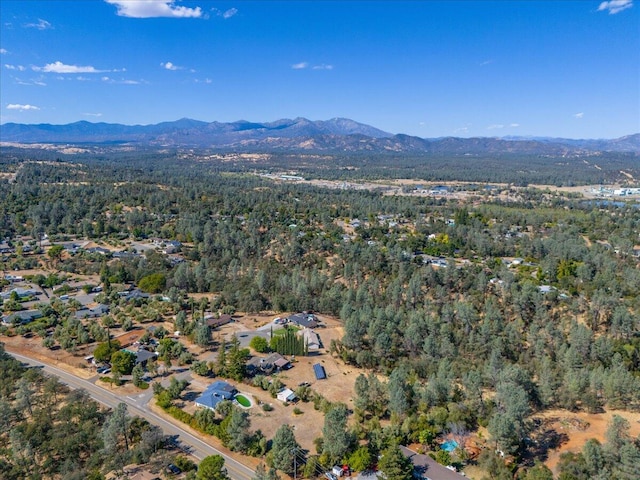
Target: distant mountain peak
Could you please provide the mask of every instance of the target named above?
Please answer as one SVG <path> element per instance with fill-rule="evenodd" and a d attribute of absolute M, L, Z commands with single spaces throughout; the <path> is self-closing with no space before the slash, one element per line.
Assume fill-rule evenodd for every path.
<path fill-rule="evenodd" d="M 543 155 L 568 155 L 592 152 L 610 151 L 640 153 L 640 134 L 634 134 L 611 140 L 577 140 L 543 137 L 481 137 L 469 138 L 447 137 L 435 139 L 425 139 L 404 134 L 394 135 L 371 126 L 343 117 L 335 117 L 328 120 L 313 121 L 302 116 L 291 119 L 281 119 L 270 122 L 255 122 L 240 120 L 231 123 L 219 122 L 206 122 L 187 118 L 150 125 L 129 125 L 89 122 L 84 120 L 64 125 L 37 124 L 33 125 L 9 123 L 3 124 L 0 130 L 0 141 L 24 143 L 101 143 L 125 142 L 142 145 L 180 146 L 248 150 L 281 151 L 382 152 L 449 155 L 478 155 L 508 153 Z"/>

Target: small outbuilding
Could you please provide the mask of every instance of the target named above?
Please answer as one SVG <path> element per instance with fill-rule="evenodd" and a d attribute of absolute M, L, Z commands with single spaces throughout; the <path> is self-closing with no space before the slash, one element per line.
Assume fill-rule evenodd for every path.
<path fill-rule="evenodd" d="M 277 399 L 285 403 L 294 401 L 298 398 L 297 397 L 294 392 L 290 389 L 286 388 L 277 393 Z"/>
<path fill-rule="evenodd" d="M 316 379 L 319 380 L 326 379 L 326 373 L 324 367 L 319 363 L 313 365 L 313 368 Z"/>

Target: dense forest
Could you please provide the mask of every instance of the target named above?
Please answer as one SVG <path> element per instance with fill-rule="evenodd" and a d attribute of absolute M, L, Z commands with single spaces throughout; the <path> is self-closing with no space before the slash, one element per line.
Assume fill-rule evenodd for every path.
<path fill-rule="evenodd" d="M 0 450 L 0 477 L 4 479 L 21 479 L 62 478 L 66 480 L 104 479 L 103 473 L 112 470 L 122 472 L 124 466 L 130 463 L 151 463 L 158 470 L 162 469 L 175 454 L 167 450 L 168 440 L 158 427 L 149 424 L 146 420 L 129 415 L 123 403 L 111 411 L 104 410 L 83 390 L 71 390 L 53 377 L 46 376 L 38 369 L 26 367 L 5 352 L 0 343 L 0 438 L 3 446 Z"/>
<path fill-rule="evenodd" d="M 348 181 L 405 178 L 433 181 L 499 182 L 523 186 L 534 184 L 566 186 L 608 184 L 627 181 L 640 176 L 637 154 L 620 152 L 573 154 L 565 156 L 508 153 L 448 154 L 375 153 L 359 152 L 339 154 L 322 152 L 288 153 L 242 153 L 221 149 L 182 149 L 174 147 L 158 148 L 112 144 L 89 144 L 67 149 L 61 145 L 43 149 L 2 146 L 3 162 L 19 163 L 33 158 L 34 150 L 39 160 L 79 162 L 112 167 L 117 172 L 126 164 L 130 173 L 157 175 L 166 178 L 166 174 L 186 167 L 189 171 L 224 172 L 288 171 L 293 170 L 306 177 Z"/>
<path fill-rule="evenodd" d="M 356 426 L 343 451 L 329 451 L 329 460 L 337 461 L 364 440 L 378 453 L 397 443 L 422 440 L 443 430 L 463 432 L 486 426 L 498 450 L 533 466 L 532 445 L 526 441 L 534 427 L 530 415 L 551 408 L 597 412 L 604 408 L 640 410 L 640 261 L 638 254 L 640 211 L 635 204 L 599 204 L 548 191 L 519 189 L 516 202 L 479 194 L 466 200 L 387 196 L 371 191 L 320 188 L 308 185 L 279 183 L 250 174 L 257 166 L 250 160 L 214 162 L 169 153 L 137 152 L 58 159 L 54 153 L 3 149 L 0 167 L 16 178 L 0 180 L 0 239 L 26 235 L 62 240 L 75 236 L 118 244 L 124 240 L 157 237 L 182 241 L 185 261 L 174 265 L 156 253 L 108 262 L 100 254 L 58 262 L 61 272 L 98 273 L 110 283 L 143 282 L 155 274 L 162 292 L 215 292 L 219 307 L 247 312 L 311 310 L 340 317 L 346 335 L 331 345 L 332 352 L 348 363 L 388 376 L 384 384 L 374 375 L 362 375 L 356 384 Z M 621 155 L 598 163 L 602 169 L 575 170 L 567 163 L 536 163 L 530 159 L 444 159 L 420 164 L 414 159 L 343 159 L 297 168 L 309 175 L 340 179 L 392 177 L 506 182 L 510 184 L 603 182 L 622 169 L 633 168 L 638 161 Z M 565 459 L 562 480 L 589 478 L 636 478 L 640 445 L 624 435 L 624 425 L 619 425 L 619 449 L 599 446 L 599 477 L 593 476 L 592 451 Z M 5 257 L 4 269 L 30 268 L 31 256 Z M 278 157 L 270 166 L 283 168 L 289 161 Z M 360 170 L 346 168 L 358 160 Z M 472 169 L 459 162 L 477 162 Z"/>

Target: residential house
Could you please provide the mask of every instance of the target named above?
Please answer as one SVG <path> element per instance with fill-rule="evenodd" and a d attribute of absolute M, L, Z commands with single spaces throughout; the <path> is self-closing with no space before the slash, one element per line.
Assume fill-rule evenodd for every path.
<path fill-rule="evenodd" d="M 225 400 L 232 400 L 238 392 L 237 389 L 228 383 L 223 381 L 216 381 L 207 388 L 195 401 L 196 406 L 213 410 L 216 408 L 219 403 Z"/>
<path fill-rule="evenodd" d="M 273 353 L 265 357 L 253 357 L 247 364 L 247 371 L 251 376 L 260 373 L 269 375 L 275 371 L 285 370 L 292 367 L 289 361 L 279 353 Z"/>
<path fill-rule="evenodd" d="M 92 318 L 99 318 L 109 313 L 109 307 L 103 304 L 99 304 L 98 306 L 91 308 L 84 307 L 80 309 L 75 312 L 75 317 L 79 319 Z"/>
<path fill-rule="evenodd" d="M 15 275 L 8 274 L 4 276 L 5 280 L 6 280 L 13 283 L 16 282 L 20 282 L 24 280 L 23 276 Z"/>
<path fill-rule="evenodd" d="M 214 329 L 221 326 L 229 323 L 233 321 L 232 315 L 224 314 L 217 318 L 212 315 L 205 317 L 205 321 L 210 328 Z"/>
<path fill-rule="evenodd" d="M 399 446 L 404 456 L 410 459 L 414 467 L 413 479 L 422 480 L 428 479 L 433 480 L 462 480 L 468 478 L 453 470 L 441 465 L 429 456 L 416 453 L 404 446 Z"/>
<path fill-rule="evenodd" d="M 145 293 L 140 290 L 138 288 L 128 291 L 118 292 L 118 295 L 128 301 L 140 299 L 147 299 L 151 296 L 149 294 Z"/>
<path fill-rule="evenodd" d="M 9 245 L 7 241 L 4 241 L 0 243 L 0 254 L 10 254 L 14 252 L 16 250 L 11 246 Z"/>
<path fill-rule="evenodd" d="M 124 250 L 122 251 L 114 252 L 112 253 L 112 257 L 118 259 L 130 259 L 140 257 L 141 255 L 137 253 Z"/>
<path fill-rule="evenodd" d="M 292 315 L 287 318 L 289 322 L 304 328 L 315 328 L 318 326 L 318 322 L 316 316 L 309 313 L 303 312 L 301 313 L 297 313 Z"/>
<path fill-rule="evenodd" d="M 103 255 L 107 255 L 111 253 L 111 251 L 105 248 L 101 247 L 92 247 L 85 250 L 89 253 L 97 253 Z"/>
<path fill-rule="evenodd" d="M 10 325 L 19 323 L 23 324 L 27 324 L 39 318 L 43 317 L 42 311 L 35 309 L 37 310 L 26 310 L 12 313 L 8 315 L 2 317 L 2 323 L 6 325 Z"/>
<path fill-rule="evenodd" d="M 137 352 L 133 352 L 136 354 L 136 362 L 135 360 L 136 365 L 139 364 L 144 367 L 149 360 L 157 358 L 157 353 L 149 351 L 143 348 L 139 348 Z"/>
<path fill-rule="evenodd" d="M 164 242 L 164 247 L 162 251 L 162 253 L 167 254 L 172 254 L 177 253 L 180 249 L 182 245 L 181 242 L 177 241 L 168 241 Z"/>
<path fill-rule="evenodd" d="M 15 288 L 11 289 L 11 290 L 0 293 L 0 297 L 4 300 L 9 300 L 14 292 L 21 299 L 39 295 L 39 293 L 35 290 L 31 289 Z"/>

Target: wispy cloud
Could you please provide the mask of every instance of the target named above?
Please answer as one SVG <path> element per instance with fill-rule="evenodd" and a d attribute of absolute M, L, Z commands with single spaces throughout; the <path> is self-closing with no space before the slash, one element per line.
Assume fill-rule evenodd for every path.
<path fill-rule="evenodd" d="M 633 0 L 611 0 L 609 1 L 604 1 L 598 6 L 598 11 L 608 11 L 610 15 L 616 14 L 633 6 Z"/>
<path fill-rule="evenodd" d="M 573 117 L 579 119 L 583 118 L 584 116 L 584 112 L 581 112 L 573 114 Z"/>
<path fill-rule="evenodd" d="M 208 78 L 204 78 L 206 79 L 195 79 L 194 81 L 195 83 L 210 84 L 212 83 L 212 79 Z"/>
<path fill-rule="evenodd" d="M 170 62 L 163 63 L 165 62 L 161 63 L 160 62 L 160 66 L 165 69 L 168 70 L 174 71 L 179 70 L 184 68 L 179 66 L 178 66 Z"/>
<path fill-rule="evenodd" d="M 302 62 L 296 63 L 291 65 L 291 68 L 297 70 L 307 69 L 309 68 L 313 70 L 333 70 L 334 66 L 330 64 L 322 64 L 312 65 L 308 62 L 304 61 L 306 62 Z"/>
<path fill-rule="evenodd" d="M 487 127 L 488 130 L 500 129 L 504 128 L 504 125 L 502 124 L 492 124 Z"/>
<path fill-rule="evenodd" d="M 485 60 L 480 63 L 480 66 L 485 66 L 494 63 L 494 60 L 492 59 L 487 59 L 489 60 Z"/>
<path fill-rule="evenodd" d="M 222 17 L 225 19 L 228 19 L 234 16 L 238 13 L 238 10 L 235 8 L 231 8 L 222 13 Z"/>
<path fill-rule="evenodd" d="M 133 85 L 147 84 L 148 82 L 144 80 L 119 79 L 115 79 L 108 76 L 104 76 L 100 78 L 103 82 L 112 84 Z"/>
<path fill-rule="evenodd" d="M 20 85 L 29 86 L 47 86 L 47 84 L 41 80 L 37 80 L 33 79 L 29 81 L 25 81 L 21 79 L 17 78 L 14 78 L 16 84 Z"/>
<path fill-rule="evenodd" d="M 100 117 L 104 114 L 100 113 L 83 113 L 84 116 L 95 117 Z"/>
<path fill-rule="evenodd" d="M 6 54 L 9 52 L 6 49 L 2 48 L 0 48 L 0 54 Z"/>
<path fill-rule="evenodd" d="M 520 124 L 518 123 L 511 123 L 509 126 L 513 128 L 516 128 L 520 126 Z"/>
<path fill-rule="evenodd" d="M 28 23 L 24 25 L 24 27 L 29 28 L 35 28 L 39 30 L 53 29 L 52 28 L 54 27 L 47 21 L 39 18 L 37 23 Z"/>
<path fill-rule="evenodd" d="M 43 67 L 32 66 L 33 71 L 41 71 L 47 73 L 75 74 L 82 73 L 101 73 L 109 70 L 99 70 L 92 66 L 86 66 L 70 65 L 64 64 L 59 61 L 55 61 L 57 62 L 47 64 Z"/>
<path fill-rule="evenodd" d="M 238 12 L 238 9 L 234 8 L 231 8 L 224 11 L 222 11 L 214 7 L 212 9 L 211 7 L 211 12 L 216 16 L 221 17 L 226 20 L 231 18 L 235 16 Z"/>
<path fill-rule="evenodd" d="M 9 110 L 27 111 L 28 110 L 40 110 L 40 108 L 36 106 L 28 104 L 9 104 L 5 107 Z"/>
<path fill-rule="evenodd" d="M 203 10 L 199 7 L 192 8 L 181 6 L 176 6 L 174 0 L 104 0 L 108 3 L 117 6 L 117 15 L 132 18 L 155 18 L 160 17 L 183 18 L 199 18 L 203 16 Z"/>
<path fill-rule="evenodd" d="M 25 71 L 26 69 L 24 66 L 20 65 L 14 65 L 6 64 L 4 65 L 6 69 L 10 70 Z"/>

